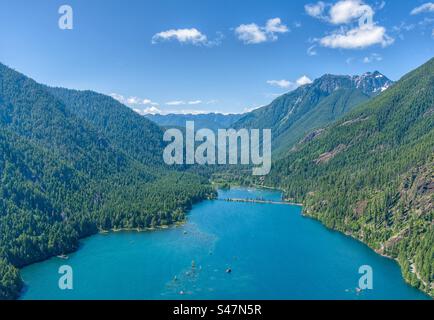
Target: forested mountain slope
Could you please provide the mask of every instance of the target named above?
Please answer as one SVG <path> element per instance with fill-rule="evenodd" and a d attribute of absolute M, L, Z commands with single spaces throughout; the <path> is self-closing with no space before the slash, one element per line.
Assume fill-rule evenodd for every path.
<path fill-rule="evenodd" d="M 46 87 L 49 92 L 63 102 L 67 110 L 78 118 L 90 123 L 108 138 L 113 145 L 132 156 L 137 160 L 145 164 L 162 165 L 161 157 L 164 145 L 162 140 L 163 132 L 157 125 L 145 118 L 139 116 L 129 108 L 112 98 L 108 96 L 91 91 L 80 91 L 61 88 L 52 88 Z"/>
<path fill-rule="evenodd" d="M 237 128 L 249 128 L 272 129 L 273 139 L 273 148 L 277 154 L 286 153 L 299 139 L 312 130 L 328 124 L 338 119 L 358 105 L 390 87 L 392 83 L 388 78 L 377 72 L 356 76 L 347 76 L 325 75 L 312 83 L 301 87 L 278 98 L 269 105 L 247 114 L 233 125 Z"/>
<path fill-rule="evenodd" d="M 406 279 L 432 295 L 434 276 L 434 230 L 433 226 L 434 200 L 434 58 L 424 65 L 405 76 L 391 88 L 359 107 L 341 120 L 298 144 L 286 157 L 274 163 L 271 173 L 264 181 L 265 185 L 281 187 L 288 198 L 303 202 L 306 206 L 304 212 L 323 221 L 326 225 L 352 235 L 368 244 L 379 252 L 398 259 Z"/>
<path fill-rule="evenodd" d="M 76 248 L 80 238 L 94 233 L 101 229 L 144 228 L 170 224 L 183 219 L 186 212 L 194 202 L 212 195 L 213 191 L 206 179 L 191 173 L 176 172 L 157 161 L 162 155 L 162 133 L 157 126 L 109 98 L 87 92 L 70 92 L 78 101 L 73 106 L 68 98 L 59 99 L 46 87 L 0 64 L 0 295 L 0 299 L 17 298 L 23 285 L 17 268 L 52 256 L 70 252 Z M 124 120 L 133 127 L 127 128 L 119 127 Z"/>

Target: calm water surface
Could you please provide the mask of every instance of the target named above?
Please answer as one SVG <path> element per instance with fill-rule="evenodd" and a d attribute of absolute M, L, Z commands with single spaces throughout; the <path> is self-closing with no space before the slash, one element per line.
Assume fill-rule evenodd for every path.
<path fill-rule="evenodd" d="M 188 216 L 188 221 L 184 226 L 160 231 L 139 233 L 133 232 L 102 234 L 83 240 L 81 248 L 66 260 L 56 258 L 24 268 L 21 274 L 27 286 L 23 299 L 428 299 L 424 294 L 406 284 L 403 280 L 398 265 L 393 261 L 380 256 L 361 243 L 336 232 L 328 230 L 318 222 L 301 216 L 301 207 L 271 204 L 239 203 L 215 200 L 203 202 L 195 206 Z M 238 188 L 219 192 L 219 198 L 261 198 L 276 201 L 282 199 L 279 191 Z M 374 290 L 356 293 L 359 277 L 358 270 L 361 265 L 370 265 L 374 272 Z M 74 290 L 61 291 L 58 286 L 58 268 L 66 264 L 73 268 Z M 232 273 L 225 272 L 230 268 Z"/>

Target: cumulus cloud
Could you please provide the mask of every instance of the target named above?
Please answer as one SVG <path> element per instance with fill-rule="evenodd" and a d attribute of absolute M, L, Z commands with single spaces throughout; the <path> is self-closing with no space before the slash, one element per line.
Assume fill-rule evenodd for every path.
<path fill-rule="evenodd" d="M 279 88 L 284 88 L 286 89 L 291 87 L 292 85 L 293 87 L 293 83 L 287 80 L 269 80 L 268 79 L 267 84 L 274 86 L 281 87 Z"/>
<path fill-rule="evenodd" d="M 126 103 L 130 105 L 137 105 L 141 104 L 141 102 L 139 98 L 135 97 L 129 97 L 131 98 L 127 98 L 127 102 Z"/>
<path fill-rule="evenodd" d="M 190 29 L 173 29 L 161 32 L 154 35 L 152 39 L 152 43 L 158 43 L 159 41 L 170 40 L 176 40 L 182 43 L 191 43 L 195 45 L 202 44 L 206 43 L 207 37 L 194 27 Z"/>
<path fill-rule="evenodd" d="M 305 6 L 306 12 L 313 17 L 322 19 L 334 25 L 341 25 L 341 28 L 332 32 L 332 33 L 317 40 L 322 46 L 331 48 L 354 49 L 360 49 L 376 45 L 380 45 L 384 47 L 391 45 L 395 40 L 388 35 L 385 27 L 377 25 L 373 20 L 375 12 L 373 8 L 365 3 L 361 0 L 341 0 L 333 4 L 328 6 L 321 2 Z M 354 26 L 354 22 L 358 22 L 358 26 Z"/>
<path fill-rule="evenodd" d="M 112 98 L 122 103 L 125 103 L 126 100 L 124 96 L 116 93 L 113 93 L 109 94 Z"/>
<path fill-rule="evenodd" d="M 133 106 L 139 106 L 143 105 L 144 106 L 148 105 L 153 106 L 158 106 L 158 103 L 151 101 L 153 100 L 148 99 L 144 99 L 133 96 L 131 97 L 126 97 L 120 94 L 116 93 L 111 93 L 110 96 L 121 103 L 126 105 Z"/>
<path fill-rule="evenodd" d="M 307 14 L 313 17 L 318 18 L 322 18 L 324 17 L 324 13 L 326 6 L 324 2 L 320 1 L 318 3 L 314 4 L 309 4 L 305 5 L 305 10 Z"/>
<path fill-rule="evenodd" d="M 260 43 L 265 42 L 267 41 L 267 37 L 265 33 L 258 25 L 254 24 L 242 24 L 235 29 L 235 33 L 237 34 L 239 40 L 240 40 L 247 44 L 256 44 Z"/>
<path fill-rule="evenodd" d="M 129 107 L 134 111 L 141 115 L 154 114 L 162 114 L 162 115 L 171 113 L 186 114 L 196 114 L 209 113 L 209 111 L 197 110 L 193 109 L 173 110 L 160 109 L 159 104 L 149 99 L 145 99 L 134 96 L 129 97 L 116 93 L 111 93 L 110 96 L 116 100 Z M 174 107 L 187 106 L 194 106 L 204 104 L 210 105 L 214 104 L 218 102 L 218 100 L 213 100 L 205 101 L 197 99 L 198 100 L 191 100 L 187 101 L 181 100 L 176 100 L 165 103 L 165 105 Z"/>
<path fill-rule="evenodd" d="M 272 34 L 275 33 L 285 33 L 289 31 L 288 27 L 282 23 L 280 18 L 274 18 L 268 20 L 265 27 L 265 31 Z"/>
<path fill-rule="evenodd" d="M 300 77 L 296 82 L 296 83 L 298 86 L 302 86 L 307 84 L 311 84 L 313 81 L 308 77 L 304 75 L 305 76 Z"/>
<path fill-rule="evenodd" d="M 180 42 L 182 44 L 190 44 L 198 46 L 202 45 L 205 46 L 215 46 L 220 44 L 223 36 L 219 31 L 217 34 L 217 38 L 213 40 L 209 40 L 207 36 L 194 27 L 189 29 L 173 29 L 165 31 L 160 32 L 154 35 L 152 39 L 152 44 L 156 44 L 163 41 L 170 41 L 172 40 Z"/>
<path fill-rule="evenodd" d="M 329 14 L 330 22 L 334 24 L 347 24 L 351 22 L 355 19 L 358 19 L 364 15 L 373 17 L 374 11 L 370 6 L 365 4 L 360 0 L 341 0 L 331 7 Z"/>
<path fill-rule="evenodd" d="M 287 80 L 269 80 L 268 79 L 267 84 L 274 86 L 281 87 L 279 88 L 290 90 L 294 90 L 299 87 L 307 84 L 311 84 L 312 80 L 308 77 L 305 74 L 294 82 Z"/>
<path fill-rule="evenodd" d="M 134 109 L 132 110 L 141 115 L 145 115 L 149 114 L 153 115 L 158 114 L 163 114 L 163 112 L 159 109 L 153 106 L 152 107 L 144 108 L 146 109 L 132 108 Z"/>
<path fill-rule="evenodd" d="M 274 18 L 268 20 L 265 26 L 259 26 L 255 23 L 247 24 L 243 24 L 239 26 L 235 29 L 235 34 L 237 35 L 238 39 L 242 41 L 246 44 L 257 44 L 269 41 L 274 41 L 278 39 L 278 34 L 281 34 L 289 32 L 289 28 L 283 24 L 280 18 Z"/>
<path fill-rule="evenodd" d="M 411 11 L 411 15 L 416 15 L 427 12 L 434 12 L 434 3 L 432 2 L 427 2 L 429 3 L 424 3 L 424 4 L 420 6 L 415 8 Z"/>
<path fill-rule="evenodd" d="M 384 47 L 391 45 L 394 41 L 394 39 L 388 36 L 384 27 L 377 26 L 373 26 L 369 28 L 356 28 L 346 31 L 341 30 L 320 39 L 320 44 L 326 47 L 332 48 L 355 49 L 360 49 L 368 47 L 376 44 L 380 44 Z"/>

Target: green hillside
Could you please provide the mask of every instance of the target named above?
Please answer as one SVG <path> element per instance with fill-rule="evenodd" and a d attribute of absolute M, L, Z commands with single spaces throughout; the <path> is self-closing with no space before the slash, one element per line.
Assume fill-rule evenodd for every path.
<path fill-rule="evenodd" d="M 185 212 L 196 202 L 214 194 L 206 178 L 190 173 L 176 172 L 164 166 L 158 158 L 162 155 L 162 132 L 157 126 L 110 98 L 90 92 L 80 92 L 55 89 L 59 97 L 53 95 L 52 90 L 0 64 L 0 187 L 0 300 L 17 298 L 23 285 L 19 276 L 18 268 L 56 255 L 64 254 L 76 249 L 80 238 L 93 234 L 101 230 L 128 228 L 141 229 L 170 224 L 184 219 Z M 68 94 L 74 97 L 75 105 L 70 102 Z"/>
<path fill-rule="evenodd" d="M 164 145 L 162 140 L 163 132 L 157 125 L 143 117 L 138 116 L 134 111 L 110 97 L 91 91 L 80 91 L 61 88 L 46 88 L 54 96 L 64 103 L 66 109 L 80 120 L 84 120 L 100 130 L 103 135 L 109 139 L 112 145 L 130 155 L 144 164 L 161 165 L 162 154 Z"/>
<path fill-rule="evenodd" d="M 284 189 L 287 198 L 305 203 L 305 214 L 319 219 L 331 228 L 347 233 L 363 241 L 379 252 L 398 259 L 406 279 L 413 285 L 433 294 L 434 268 L 434 231 L 433 226 L 434 200 L 434 58 L 427 63 L 404 77 L 390 89 L 359 107 L 341 120 L 299 144 L 282 159 L 275 162 L 271 173 L 262 183 Z"/>
<path fill-rule="evenodd" d="M 269 105 L 247 114 L 233 125 L 237 128 L 249 128 L 272 129 L 273 139 L 273 148 L 276 154 L 286 153 L 295 143 L 312 130 L 326 125 L 340 118 L 358 105 L 376 95 L 393 84 L 390 80 L 378 72 L 364 74 L 360 76 L 346 76 L 326 75 L 316 80 L 311 84 L 303 86 L 276 99 Z"/>

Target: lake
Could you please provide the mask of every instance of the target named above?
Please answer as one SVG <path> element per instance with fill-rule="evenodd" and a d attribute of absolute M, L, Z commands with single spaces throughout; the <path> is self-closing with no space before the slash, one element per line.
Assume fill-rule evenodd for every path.
<path fill-rule="evenodd" d="M 205 201 L 194 206 L 189 214 L 185 225 L 151 232 L 125 232 L 101 234 L 82 240 L 80 249 L 65 260 L 57 257 L 25 268 L 21 272 L 27 288 L 21 299 L 429 299 L 426 295 L 406 284 L 395 261 L 380 256 L 363 244 L 340 233 L 328 230 L 321 223 L 301 215 L 302 207 L 274 204 L 244 203 L 223 201 L 229 198 L 259 198 L 280 202 L 281 193 L 277 191 L 237 188 L 225 191 L 219 190 L 219 200 Z M 359 266 L 370 265 L 373 271 L 373 289 L 357 292 L 360 275 Z M 70 265 L 73 271 L 73 290 L 60 290 L 58 268 L 63 265 Z"/>

